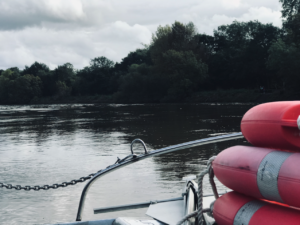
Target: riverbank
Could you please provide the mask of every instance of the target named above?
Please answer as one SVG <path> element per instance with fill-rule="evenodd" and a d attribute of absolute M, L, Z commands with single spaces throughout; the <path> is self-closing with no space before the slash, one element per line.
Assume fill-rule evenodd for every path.
<path fill-rule="evenodd" d="M 275 101 L 294 100 L 300 99 L 300 93 L 283 92 L 278 90 L 268 90 L 265 92 L 260 92 L 259 90 L 247 89 L 240 89 L 236 90 L 225 90 L 207 91 L 195 93 L 191 97 L 187 99 L 187 102 L 255 102 L 259 103 Z"/>
<path fill-rule="evenodd" d="M 223 103 L 228 102 L 255 102 L 259 103 L 275 101 L 294 100 L 300 99 L 300 93 L 293 93 L 285 92 L 285 93 L 276 90 L 267 92 L 268 93 L 262 93 L 257 90 L 246 89 L 232 90 L 220 90 L 213 91 L 204 91 L 195 93 L 191 96 L 180 102 L 182 103 L 200 103 L 219 102 Z M 97 95 L 93 96 L 70 96 L 60 97 L 56 96 L 44 98 L 35 98 L 29 103 L 34 104 L 73 104 L 78 103 L 85 104 L 108 103 L 149 103 L 147 102 L 131 102 L 121 101 L 117 99 L 114 95 Z"/>

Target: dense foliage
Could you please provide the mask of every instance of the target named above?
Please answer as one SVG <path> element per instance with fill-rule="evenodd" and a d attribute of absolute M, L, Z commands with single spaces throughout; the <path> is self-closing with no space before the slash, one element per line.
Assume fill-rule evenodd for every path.
<path fill-rule="evenodd" d="M 297 96 L 298 89 L 298 85 L 300 81 L 300 0 L 280 0 L 283 4 L 282 16 L 284 20 L 283 21 L 283 30 L 284 34 L 280 39 L 273 43 L 269 50 L 269 57 L 267 63 L 268 69 L 272 70 L 277 78 L 278 83 L 282 89 L 287 89 L 293 91 Z"/>
<path fill-rule="evenodd" d="M 36 62 L 21 71 L 17 68 L 10 68 L 6 70 L 0 70 L 0 104 L 16 104 L 33 102 L 42 97 L 53 97 L 57 99 L 69 96 L 111 96 L 112 101 L 129 103 L 148 102 L 177 102 L 184 101 L 196 93 L 225 89 L 244 89 L 253 90 L 262 87 L 269 90 L 274 90 L 298 92 L 297 85 L 300 81 L 300 0 L 280 0 L 283 6 L 282 14 L 283 22 L 282 29 L 269 24 L 263 24 L 258 21 L 241 22 L 235 21 L 231 24 L 219 26 L 212 35 L 199 34 L 193 23 L 184 24 L 177 21 L 170 26 L 159 26 L 153 35 L 150 44 L 131 52 L 119 63 L 115 63 L 105 57 L 97 57 L 91 60 L 89 66 L 76 71 L 71 63 L 67 63 L 52 70 L 45 64 Z"/>

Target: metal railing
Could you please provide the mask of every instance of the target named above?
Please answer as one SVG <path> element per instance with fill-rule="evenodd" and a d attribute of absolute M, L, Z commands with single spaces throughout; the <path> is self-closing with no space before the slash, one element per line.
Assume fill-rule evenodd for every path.
<path fill-rule="evenodd" d="M 243 138 L 241 131 L 237 133 L 229 134 L 225 135 L 212 137 L 184 143 L 167 147 L 149 152 L 148 152 L 144 143 L 140 140 L 137 140 L 143 143 L 145 150 L 145 154 L 138 155 L 138 156 L 133 153 L 132 146 L 136 140 L 134 140 L 131 146 L 132 155 L 130 155 L 121 160 L 117 161 L 115 164 L 110 166 L 105 169 L 100 171 L 93 176 L 85 186 L 82 192 L 78 208 L 77 216 L 76 217 L 76 221 L 82 221 L 82 213 L 84 206 L 85 200 L 89 189 L 94 182 L 101 177 L 107 174 L 123 167 L 142 160 L 148 158 L 155 156 L 172 152 L 185 149 L 194 147 L 208 144 L 213 143 Z"/>

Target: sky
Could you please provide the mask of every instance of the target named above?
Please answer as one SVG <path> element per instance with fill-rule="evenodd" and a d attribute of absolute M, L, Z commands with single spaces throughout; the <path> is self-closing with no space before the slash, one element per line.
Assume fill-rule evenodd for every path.
<path fill-rule="evenodd" d="M 193 22 L 196 26 L 199 33 L 213 34 L 213 30 L 222 25 L 230 24 L 235 20 L 242 22 L 247 22 L 251 20 L 257 20 L 263 23 L 270 23 L 281 28 L 281 5 L 278 0 L 145 0 L 21 0 L 0 0 L 0 69 L 6 69 L 12 67 L 18 67 L 23 70 L 25 65 L 29 66 L 36 61 L 48 65 L 51 69 L 68 62 L 74 65 L 77 70 L 89 65 L 90 60 L 96 57 L 104 56 L 115 62 L 119 62 L 131 52 L 139 48 L 143 48 L 143 44 L 149 44 L 158 26 L 170 25 L 177 21 L 184 23 Z"/>

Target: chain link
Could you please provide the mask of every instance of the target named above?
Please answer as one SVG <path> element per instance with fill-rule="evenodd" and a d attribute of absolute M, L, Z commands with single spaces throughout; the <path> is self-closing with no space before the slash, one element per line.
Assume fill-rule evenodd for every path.
<path fill-rule="evenodd" d="M 0 188 L 12 189 L 19 190 L 23 190 L 28 191 L 32 190 L 37 191 L 42 190 L 57 189 L 61 187 L 63 187 L 61 188 L 67 187 L 70 185 L 76 185 L 77 183 L 81 183 L 92 178 L 94 176 L 100 172 L 104 170 L 102 169 L 95 173 L 93 173 L 85 177 L 82 177 L 76 180 L 75 179 L 69 182 L 63 182 L 60 184 L 47 185 L 39 186 L 38 185 L 34 186 L 26 186 L 22 187 L 21 185 L 16 185 L 1 183 L 0 181 Z M 136 157 L 136 155 L 132 154 L 133 155 L 129 155 L 122 159 L 122 160 L 117 157 L 117 161 L 113 164 L 107 167 L 106 168 L 106 169 L 116 164 L 119 164 L 129 159 Z"/>
<path fill-rule="evenodd" d="M 56 189 L 62 187 L 62 188 L 66 187 L 70 185 L 76 185 L 77 183 L 81 183 L 92 178 L 96 173 L 92 174 L 89 175 L 89 176 L 78 178 L 80 179 L 69 181 L 71 182 L 64 182 L 60 184 L 47 185 L 39 186 L 38 185 L 34 186 L 26 186 L 22 187 L 21 185 L 16 185 L 1 183 L 0 181 L 0 188 L 12 189 L 19 190 L 23 190 L 28 191 L 32 190 L 36 191 L 43 190 Z M 97 172 L 101 172 L 103 170 L 101 170 Z"/>

